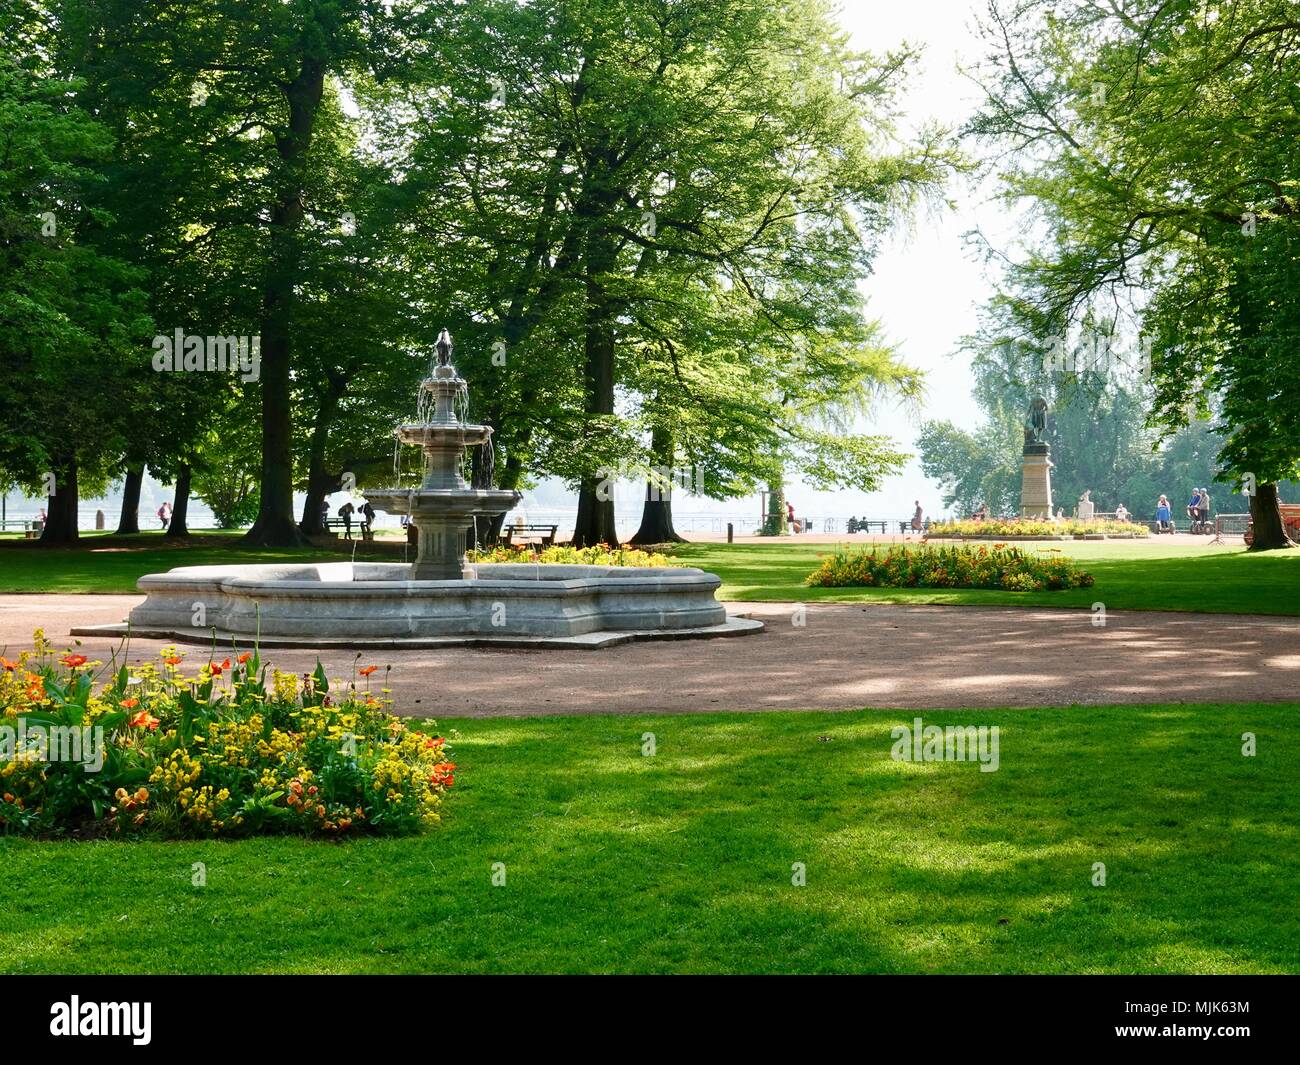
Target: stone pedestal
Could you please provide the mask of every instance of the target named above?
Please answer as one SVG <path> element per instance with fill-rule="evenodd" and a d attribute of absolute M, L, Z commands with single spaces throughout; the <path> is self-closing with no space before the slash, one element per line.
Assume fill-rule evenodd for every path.
<path fill-rule="evenodd" d="M 412 515 L 412 524 L 418 528 L 418 548 L 416 561 L 411 568 L 410 579 L 415 580 L 462 580 L 472 575 L 466 563 L 467 538 L 466 531 L 467 519 L 460 517 L 447 518 L 443 513 L 436 516 L 417 509 Z"/>
<path fill-rule="evenodd" d="M 1054 467 L 1049 456 L 1049 447 L 1045 444 L 1026 444 L 1022 460 L 1022 483 L 1020 513 L 1021 518 L 1047 520 L 1053 516 L 1050 470 Z"/>

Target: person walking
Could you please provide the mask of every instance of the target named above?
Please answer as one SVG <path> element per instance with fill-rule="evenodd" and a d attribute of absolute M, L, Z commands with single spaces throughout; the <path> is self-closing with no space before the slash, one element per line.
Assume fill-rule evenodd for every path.
<path fill-rule="evenodd" d="M 328 532 L 328 527 L 330 505 L 327 499 L 322 499 L 320 505 L 319 513 L 320 523 L 322 530 Z"/>
<path fill-rule="evenodd" d="M 353 503 L 349 500 L 342 505 L 337 512 L 338 516 L 344 523 L 345 530 L 344 537 L 345 540 L 351 540 L 351 528 L 352 520 L 355 509 Z"/>
<path fill-rule="evenodd" d="M 166 530 L 169 524 L 171 507 L 169 503 L 164 501 L 157 511 L 156 514 L 160 522 L 162 530 Z"/>
<path fill-rule="evenodd" d="M 919 501 L 920 500 L 916 500 L 914 513 L 911 522 L 911 527 L 914 532 L 920 532 L 924 524 L 923 516 L 923 509 Z"/>
<path fill-rule="evenodd" d="M 363 520 L 361 527 L 361 532 L 363 540 L 373 540 L 373 533 L 374 509 L 368 500 L 363 502 L 359 512 L 362 516 Z"/>

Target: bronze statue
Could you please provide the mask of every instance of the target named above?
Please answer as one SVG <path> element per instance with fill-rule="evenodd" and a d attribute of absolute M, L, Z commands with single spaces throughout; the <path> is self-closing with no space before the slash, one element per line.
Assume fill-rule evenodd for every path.
<path fill-rule="evenodd" d="M 1039 395 L 1031 401 L 1024 426 L 1025 434 L 1025 444 L 1043 444 L 1046 426 L 1046 417 L 1048 408 L 1046 400 Z"/>

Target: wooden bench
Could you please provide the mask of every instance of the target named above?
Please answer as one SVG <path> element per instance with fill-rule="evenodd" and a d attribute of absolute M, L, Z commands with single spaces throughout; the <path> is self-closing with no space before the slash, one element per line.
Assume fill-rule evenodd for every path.
<path fill-rule="evenodd" d="M 898 521 L 900 534 L 906 534 L 912 532 L 911 519 Z M 930 522 L 927 518 L 922 524 L 920 531 L 923 533 L 928 533 L 930 528 Z"/>
<path fill-rule="evenodd" d="M 500 545 L 508 547 L 527 542 L 537 541 L 543 548 L 553 546 L 558 530 L 558 525 L 526 524 L 519 523 L 512 525 L 503 526 L 499 540 Z"/>
<path fill-rule="evenodd" d="M 850 534 L 855 533 L 870 533 L 873 528 L 879 528 L 880 535 L 885 535 L 887 530 L 887 522 L 883 520 L 865 520 L 850 519 L 847 530 Z"/>

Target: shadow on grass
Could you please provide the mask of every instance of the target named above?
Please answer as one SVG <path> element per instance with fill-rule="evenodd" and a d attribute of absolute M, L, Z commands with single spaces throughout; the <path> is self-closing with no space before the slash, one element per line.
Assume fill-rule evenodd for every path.
<path fill-rule="evenodd" d="M 1300 954 L 1300 928 L 1292 903 L 1300 878 L 1296 811 L 1298 706 L 946 712 L 461 722 L 458 783 L 444 827 L 422 838 L 330 844 L 276 838 L 229 843 L 43 844 L 6 840 L 0 848 L 0 957 L 9 971 L 676 971 L 813 972 L 850 971 L 1294 971 Z M 929 723 L 999 724 L 1002 768 L 985 774 L 972 765 L 891 762 L 890 728 L 915 716 Z M 1241 757 L 1243 731 L 1256 732 L 1259 754 Z M 207 887 L 191 886 L 193 862 L 206 862 Z M 795 862 L 806 866 L 807 886 L 790 883 Z M 645 732 L 655 733 L 656 755 L 640 754 Z M 1106 865 L 1106 887 L 1091 884 L 1096 862 Z M 491 885 L 496 862 L 505 863 L 506 885 Z"/>

